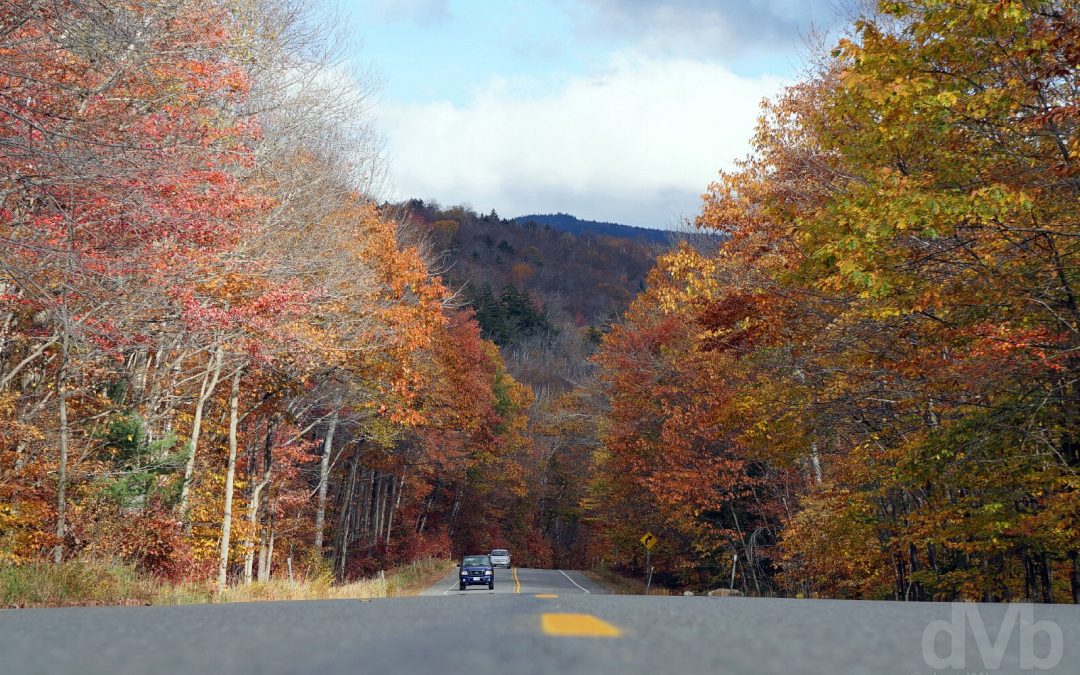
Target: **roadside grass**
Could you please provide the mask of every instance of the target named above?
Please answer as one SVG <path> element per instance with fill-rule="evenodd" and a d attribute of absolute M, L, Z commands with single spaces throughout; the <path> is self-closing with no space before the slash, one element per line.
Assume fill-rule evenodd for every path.
<path fill-rule="evenodd" d="M 623 595 L 645 595 L 645 581 L 640 578 L 627 577 L 605 567 L 601 566 L 583 572 L 586 576 L 596 583 L 605 588 L 612 594 Z M 667 596 L 676 594 L 673 590 L 659 587 L 654 583 L 650 589 L 648 595 L 659 596 Z"/>
<path fill-rule="evenodd" d="M 340 599 L 369 599 L 414 595 L 436 581 L 450 569 L 450 561 L 429 557 L 392 569 L 373 578 L 337 585 L 330 574 L 323 573 L 307 578 L 273 580 L 229 587 L 224 593 L 216 593 L 211 585 L 203 583 L 171 584 L 137 572 L 134 566 L 107 561 L 75 560 L 56 565 L 40 562 L 17 565 L 0 565 L 0 608 L 99 605 L 183 605 L 234 602 Z"/>
<path fill-rule="evenodd" d="M 288 600 L 367 599 L 408 596 L 417 594 L 447 573 L 451 563 L 446 559 L 427 558 L 383 572 L 374 577 L 339 585 L 334 583 L 332 576 L 325 572 L 303 580 L 276 579 L 266 582 L 256 582 L 246 585 L 234 585 L 220 595 L 211 594 L 210 602 L 242 602 Z M 160 596 L 154 604 L 186 604 L 182 596 Z"/>
<path fill-rule="evenodd" d="M 0 607 L 24 607 L 35 606 L 148 604 L 158 590 L 160 582 L 137 573 L 134 567 L 105 561 L 74 561 L 58 565 L 42 562 L 0 566 Z"/>

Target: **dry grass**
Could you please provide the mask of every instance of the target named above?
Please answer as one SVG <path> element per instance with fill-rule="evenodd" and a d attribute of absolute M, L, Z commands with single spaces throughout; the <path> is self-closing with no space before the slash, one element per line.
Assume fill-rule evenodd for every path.
<path fill-rule="evenodd" d="M 383 598 L 416 594 L 445 574 L 450 567 L 449 560 L 431 558 L 393 569 L 376 577 L 336 586 L 328 573 L 293 581 L 279 579 L 231 587 L 219 595 L 210 585 L 193 583 L 173 585 L 139 574 L 132 566 L 108 562 L 76 560 L 57 565 L 38 563 L 15 566 L 0 566 L 0 607 L 28 607 L 82 605 L 168 605 L 290 600 L 352 599 Z"/>
<path fill-rule="evenodd" d="M 593 581 L 605 588 L 611 593 L 621 595 L 645 595 L 645 581 L 640 578 L 627 577 L 603 567 L 598 567 L 591 570 L 584 571 L 585 575 Z M 648 595 L 665 596 L 675 594 L 671 589 L 661 588 L 654 583 L 650 589 Z"/>
<path fill-rule="evenodd" d="M 325 573 L 306 579 L 291 582 L 285 578 L 230 587 L 222 594 L 212 594 L 208 602 L 240 602 L 294 600 L 365 599 L 406 596 L 416 594 L 447 573 L 450 565 L 448 560 L 429 558 L 379 574 L 375 577 L 340 585 L 335 584 L 331 575 Z M 184 590 L 178 595 L 162 595 L 155 599 L 155 604 L 187 604 Z"/>
<path fill-rule="evenodd" d="M 134 567 L 101 561 L 75 561 L 56 565 L 43 562 L 34 562 L 16 566 L 10 565 L 0 566 L 0 607 L 16 607 L 117 604 L 149 604 L 161 585 L 155 580 L 138 574 Z"/>

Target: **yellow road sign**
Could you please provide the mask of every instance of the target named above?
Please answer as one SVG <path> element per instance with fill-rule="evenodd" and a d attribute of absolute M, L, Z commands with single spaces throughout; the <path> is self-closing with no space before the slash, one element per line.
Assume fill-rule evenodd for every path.
<path fill-rule="evenodd" d="M 647 532 L 644 536 L 641 537 L 640 541 L 647 549 L 651 549 L 657 543 L 657 539 L 651 532 Z"/>

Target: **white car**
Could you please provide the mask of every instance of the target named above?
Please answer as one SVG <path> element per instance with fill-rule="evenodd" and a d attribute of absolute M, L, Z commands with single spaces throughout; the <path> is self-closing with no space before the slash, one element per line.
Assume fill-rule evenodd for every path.
<path fill-rule="evenodd" d="M 493 567 L 497 567 L 501 566 L 509 569 L 511 566 L 511 557 L 509 552 L 504 549 L 494 549 L 489 555 Z"/>

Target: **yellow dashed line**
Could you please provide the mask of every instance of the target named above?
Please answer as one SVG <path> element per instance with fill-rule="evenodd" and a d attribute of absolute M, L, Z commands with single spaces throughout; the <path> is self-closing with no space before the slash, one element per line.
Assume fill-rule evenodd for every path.
<path fill-rule="evenodd" d="M 609 638 L 618 638 L 622 632 L 616 627 L 596 617 L 586 614 L 543 613 L 541 617 L 541 627 L 544 633 L 548 635 L 566 637 Z"/>
<path fill-rule="evenodd" d="M 515 566 L 512 570 L 512 574 L 515 584 L 514 593 L 520 593 L 521 585 L 520 580 L 518 577 L 517 569 Z"/>
<path fill-rule="evenodd" d="M 556 594 L 536 594 L 534 597 L 542 599 L 554 599 L 560 597 Z"/>

